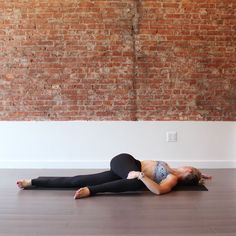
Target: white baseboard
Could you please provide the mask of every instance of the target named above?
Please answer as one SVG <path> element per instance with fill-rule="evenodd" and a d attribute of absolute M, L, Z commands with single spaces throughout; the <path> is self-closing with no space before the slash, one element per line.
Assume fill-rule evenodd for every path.
<path fill-rule="evenodd" d="M 108 169 L 109 167 L 109 161 L 102 160 L 100 161 L 92 161 L 94 160 L 86 161 L 32 161 L 20 161 L 16 160 L 18 161 L 0 161 L 0 168 L 3 169 Z M 186 161 L 177 161 L 165 160 L 170 166 L 175 167 L 185 166 L 185 165 L 189 166 L 193 166 L 197 168 L 208 169 L 213 169 L 232 168 L 236 168 L 236 161 L 225 161 L 221 160 L 205 161 L 198 161 L 200 160 L 188 162 Z"/>

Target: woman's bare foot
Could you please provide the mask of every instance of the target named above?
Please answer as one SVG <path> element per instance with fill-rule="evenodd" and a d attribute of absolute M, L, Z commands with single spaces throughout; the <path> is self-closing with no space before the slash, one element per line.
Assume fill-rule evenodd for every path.
<path fill-rule="evenodd" d="M 82 187 L 84 188 L 79 188 L 81 189 L 77 190 L 74 196 L 74 199 L 76 199 L 88 197 L 90 196 L 90 191 L 88 187 Z"/>
<path fill-rule="evenodd" d="M 18 180 L 17 183 L 18 187 L 22 189 L 25 188 L 30 187 L 32 185 L 31 180 L 28 180 L 24 179 L 22 180 Z"/>

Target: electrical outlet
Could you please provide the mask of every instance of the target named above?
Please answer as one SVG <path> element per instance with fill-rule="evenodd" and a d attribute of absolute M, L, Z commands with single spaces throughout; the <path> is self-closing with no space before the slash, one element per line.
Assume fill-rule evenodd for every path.
<path fill-rule="evenodd" d="M 166 132 L 166 141 L 169 142 L 177 142 L 177 132 L 173 131 L 168 131 L 170 132 Z"/>

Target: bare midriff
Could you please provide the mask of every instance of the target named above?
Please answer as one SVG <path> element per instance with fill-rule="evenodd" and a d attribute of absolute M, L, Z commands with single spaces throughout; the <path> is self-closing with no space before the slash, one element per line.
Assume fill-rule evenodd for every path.
<path fill-rule="evenodd" d="M 157 164 L 157 161 L 149 160 L 143 160 L 145 161 L 141 161 L 141 171 L 148 177 L 152 179 L 154 179 L 155 168 Z"/>

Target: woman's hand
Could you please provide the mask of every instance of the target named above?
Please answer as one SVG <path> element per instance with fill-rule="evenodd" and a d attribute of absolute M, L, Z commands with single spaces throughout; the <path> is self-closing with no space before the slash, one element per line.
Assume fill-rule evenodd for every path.
<path fill-rule="evenodd" d="M 130 171 L 127 177 L 127 179 L 131 179 L 138 178 L 140 173 L 139 171 Z"/>
<path fill-rule="evenodd" d="M 204 174 L 201 174 L 201 177 L 204 179 L 212 179 L 212 176 Z"/>

